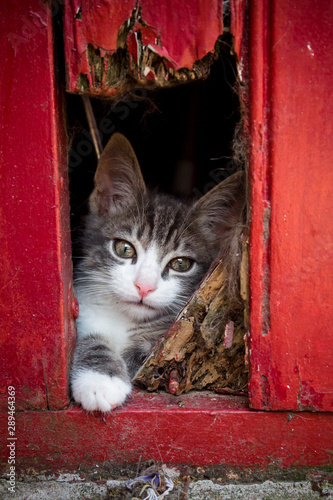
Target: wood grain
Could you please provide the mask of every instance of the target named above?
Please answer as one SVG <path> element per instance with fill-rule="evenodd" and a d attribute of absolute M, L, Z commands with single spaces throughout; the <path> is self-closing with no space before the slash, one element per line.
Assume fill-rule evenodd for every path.
<path fill-rule="evenodd" d="M 146 361 L 134 382 L 150 391 L 162 388 L 174 394 L 179 395 L 192 389 L 201 389 L 206 388 L 220 390 L 231 393 L 247 391 L 247 370 L 245 364 L 245 357 L 244 336 L 246 332 L 244 321 L 244 308 L 241 300 L 229 300 L 226 285 L 226 275 L 221 261 L 204 280 L 201 285 L 165 336 L 159 343 Z"/>

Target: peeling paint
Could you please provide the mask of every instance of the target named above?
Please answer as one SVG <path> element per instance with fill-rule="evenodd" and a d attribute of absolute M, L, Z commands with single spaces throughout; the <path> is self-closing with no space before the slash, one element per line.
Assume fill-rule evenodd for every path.
<path fill-rule="evenodd" d="M 271 391 L 269 382 L 267 377 L 263 375 L 261 375 L 261 383 L 260 381 L 261 394 L 262 404 L 265 409 L 269 408 L 270 404 Z"/>
<path fill-rule="evenodd" d="M 263 234 L 264 242 L 266 245 L 269 241 L 270 229 L 271 209 L 270 205 L 268 203 L 265 208 L 264 215 L 263 226 L 264 232 Z"/>
<path fill-rule="evenodd" d="M 173 12 L 170 4 L 170 12 L 167 16 L 162 5 L 153 3 L 148 0 L 137 2 L 127 1 L 116 9 L 112 4 L 107 2 L 99 7 L 98 15 L 89 3 L 70 0 L 65 6 L 65 45 L 68 88 L 69 92 L 83 92 L 95 95 L 113 95 L 139 85 L 147 85 L 168 86 L 204 78 L 209 75 L 211 66 L 216 57 L 215 48 L 216 41 L 223 32 L 223 18 L 217 18 L 199 2 L 191 5 L 191 13 L 182 12 L 182 24 L 176 23 L 176 3 Z M 108 30 L 102 19 L 110 19 Z"/>
<path fill-rule="evenodd" d="M 226 350 L 231 348 L 233 343 L 234 327 L 234 323 L 233 321 L 229 321 L 229 323 L 225 326 L 224 339 L 223 344 Z"/>
<path fill-rule="evenodd" d="M 311 384 L 311 381 L 300 381 L 299 399 L 300 409 L 304 410 L 313 411 L 318 411 L 322 406 L 323 400 L 325 395 L 316 391 Z"/>
<path fill-rule="evenodd" d="M 270 230 L 271 208 L 269 204 L 267 204 L 264 211 L 263 228 L 263 239 L 266 257 L 263 263 L 264 268 L 262 281 L 263 285 L 262 306 L 262 335 L 265 336 L 270 332 L 270 266 L 269 261 L 268 248 L 270 237 Z"/>
<path fill-rule="evenodd" d="M 307 47 L 307 48 L 309 51 L 312 57 L 316 56 L 315 55 L 315 54 L 311 46 L 310 42 L 308 42 Z"/>

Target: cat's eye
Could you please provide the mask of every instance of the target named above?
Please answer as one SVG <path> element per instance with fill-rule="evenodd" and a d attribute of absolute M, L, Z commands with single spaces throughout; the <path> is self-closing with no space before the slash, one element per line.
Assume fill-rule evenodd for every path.
<path fill-rule="evenodd" d="M 183 272 L 187 271 L 191 268 L 193 264 L 193 260 L 189 258 L 185 257 L 178 257 L 173 259 L 169 262 L 168 267 L 169 267 L 174 270 L 179 272 Z"/>
<path fill-rule="evenodd" d="M 136 256 L 136 251 L 133 245 L 128 242 L 124 240 L 116 240 L 114 244 L 114 248 L 117 255 L 121 257 L 126 259 L 135 258 Z"/>

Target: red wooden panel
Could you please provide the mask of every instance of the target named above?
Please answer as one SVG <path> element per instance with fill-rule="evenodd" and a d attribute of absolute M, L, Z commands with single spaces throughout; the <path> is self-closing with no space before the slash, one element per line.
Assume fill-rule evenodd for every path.
<path fill-rule="evenodd" d="M 223 28 L 222 0 L 213 0 L 207 9 L 207 3 L 203 0 L 172 0 L 155 2 L 155 0 L 125 0 L 121 1 L 109 0 L 100 0 L 93 2 L 86 0 L 68 0 L 65 4 L 65 17 L 64 21 L 65 35 L 65 53 L 67 70 L 68 90 L 73 93 L 82 91 L 78 79 L 79 75 L 85 75 L 89 83 L 89 93 L 103 94 L 111 92 L 106 77 L 110 56 L 117 49 L 117 39 L 120 28 L 131 15 L 137 3 L 142 9 L 142 18 L 148 26 L 144 28 L 136 24 L 127 36 L 127 43 L 131 56 L 136 63 L 139 57 L 137 43 L 137 36 L 143 36 L 143 46 L 150 45 L 160 55 L 164 57 L 172 67 L 176 70 L 182 67 L 192 68 L 194 62 L 214 50 L 215 43 Z M 88 55 L 88 44 L 100 51 L 104 73 L 102 82 L 95 82 Z M 154 76 L 150 74 L 146 78 L 150 79 Z M 160 37 L 160 46 L 156 40 Z"/>
<path fill-rule="evenodd" d="M 333 441 L 333 413 L 314 414 L 309 412 L 290 414 L 283 412 L 255 412 L 248 409 L 245 398 L 227 397 L 204 393 L 177 397 L 167 394 L 147 394 L 139 393 L 123 408 L 115 410 L 109 416 L 88 413 L 77 407 L 55 412 L 26 412 L 17 414 L 17 439 L 16 468 L 26 470 L 50 470 L 54 472 L 63 468 L 67 470 L 92 468 L 98 463 L 101 467 L 106 461 L 115 466 L 122 464 L 137 464 L 146 460 L 153 460 L 157 462 L 196 465 L 217 465 L 266 469 L 273 466 L 283 468 L 324 465 L 330 463 L 331 453 L 328 443 Z M 5 415 L 0 418 L 0 435 L 7 435 Z M 0 451 L 1 464 L 7 463 L 8 451 L 4 446 Z"/>
<path fill-rule="evenodd" d="M 238 58 L 239 62 L 239 70 L 241 70 L 240 65 L 243 66 L 244 62 L 242 59 L 245 41 L 244 39 L 245 37 L 244 31 L 247 27 L 245 22 L 246 8 L 246 4 L 245 0 L 230 0 L 230 9 L 231 13 L 230 18 L 230 28 L 233 38 L 234 50 Z"/>
<path fill-rule="evenodd" d="M 16 390 L 16 409 L 62 408 L 68 401 L 68 386 L 67 373 L 71 320 L 72 284 L 66 147 L 60 102 L 54 75 L 52 20 L 49 8 L 38 0 L 23 2 L 17 0 L 2 4 L 0 20 L 2 76 L 0 91 L 0 113 L 1 117 L 0 134 L 1 151 L 0 162 L 0 199 L 1 206 L 0 229 L 1 239 L 0 272 L 1 334 L 0 395 L 1 407 L 5 409 L 7 401 L 7 386 L 14 386 Z"/>
<path fill-rule="evenodd" d="M 293 1 L 288 0 L 265 2 L 253 0 L 250 4 L 250 118 L 252 142 L 251 177 L 252 186 L 251 269 L 251 343 L 250 347 L 251 369 L 250 387 L 252 408 L 333 410 L 333 302 L 332 297 L 333 275 L 333 230 L 332 205 L 333 171 L 332 167 L 333 145 L 332 140 L 333 126 L 332 71 L 333 33 L 332 9 L 329 2 Z"/>

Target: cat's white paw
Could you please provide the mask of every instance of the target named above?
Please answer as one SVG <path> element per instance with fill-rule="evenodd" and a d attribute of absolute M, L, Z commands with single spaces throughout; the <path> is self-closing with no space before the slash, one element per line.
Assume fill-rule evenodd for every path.
<path fill-rule="evenodd" d="M 110 376 L 91 370 L 83 370 L 75 373 L 72 379 L 72 390 L 73 396 L 76 402 L 81 404 L 84 409 L 90 411 L 99 410 L 97 411 L 108 412 L 118 406 L 122 405 L 131 391 L 131 385 L 116 376 Z"/>

